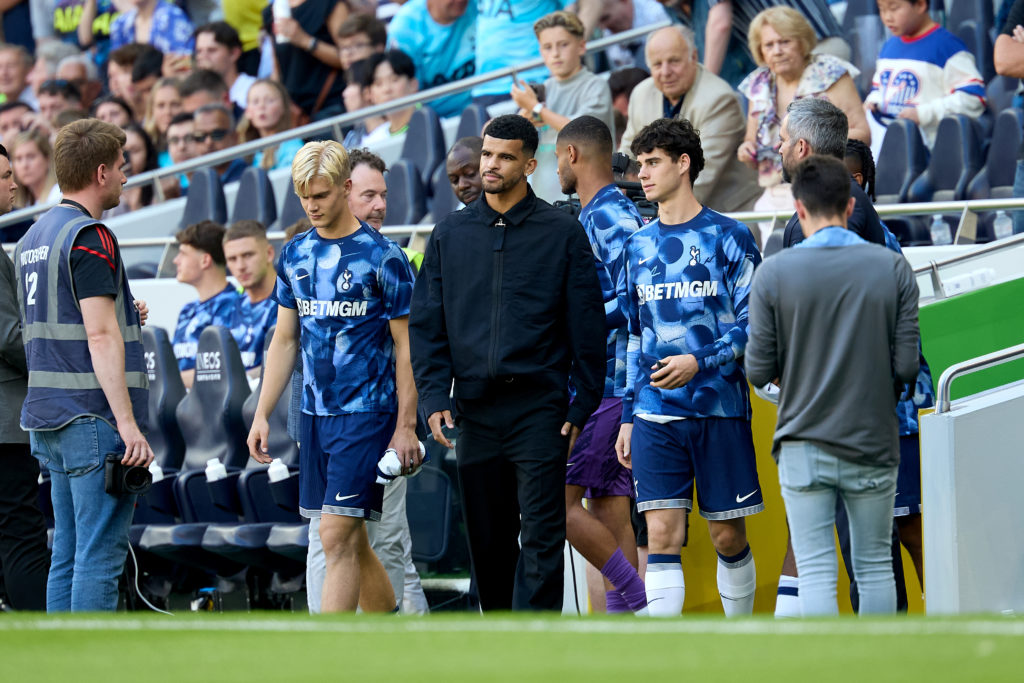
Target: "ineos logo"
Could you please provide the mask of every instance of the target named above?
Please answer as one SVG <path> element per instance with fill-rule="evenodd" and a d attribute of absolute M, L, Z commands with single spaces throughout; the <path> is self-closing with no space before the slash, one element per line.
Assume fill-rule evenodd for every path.
<path fill-rule="evenodd" d="M 212 352 L 200 352 L 197 356 L 196 360 L 197 364 L 197 369 L 202 370 L 219 370 L 221 367 L 221 362 L 220 351 L 214 351 Z"/>

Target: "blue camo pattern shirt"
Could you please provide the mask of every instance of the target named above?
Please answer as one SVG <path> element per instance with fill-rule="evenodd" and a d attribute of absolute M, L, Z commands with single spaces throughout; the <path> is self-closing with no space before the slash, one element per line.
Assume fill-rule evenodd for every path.
<path fill-rule="evenodd" d="M 212 325 L 218 325 L 230 330 L 233 326 L 240 295 L 230 282 L 221 292 L 205 301 L 196 300 L 185 305 L 180 312 L 173 338 L 173 349 L 180 371 L 194 370 L 199 337 L 205 328 Z"/>
<path fill-rule="evenodd" d="M 624 196 L 614 184 L 609 184 L 597 192 L 591 200 L 581 211 L 579 219 L 585 230 L 594 250 L 600 283 L 605 304 L 606 326 L 608 333 L 607 367 L 604 398 L 621 397 L 625 394 L 628 336 L 625 314 L 620 308 L 616 292 L 616 287 L 622 262 L 620 258 L 626 239 L 645 225 L 634 203 Z"/>
<path fill-rule="evenodd" d="M 617 291 L 622 309 L 626 312 L 630 336 L 626 391 L 623 400 L 623 422 L 632 422 L 634 416 L 643 414 L 678 417 L 717 417 L 750 419 L 751 411 L 747 384 L 741 361 L 748 338 L 748 305 L 752 276 L 762 257 L 750 232 L 743 224 L 704 207 L 695 218 L 681 225 L 666 225 L 657 219 L 632 235 L 624 246 Z M 686 385 L 670 391 L 650 386 L 651 367 L 665 356 L 691 354 L 697 359 L 699 371 Z"/>
<path fill-rule="evenodd" d="M 389 329 L 389 320 L 408 315 L 414 277 L 408 261 L 398 245 L 363 223 L 357 231 L 341 239 L 324 239 L 315 228 L 295 237 L 283 248 L 275 296 L 278 304 L 298 311 L 303 365 L 302 411 L 321 416 L 379 412 L 397 412 L 394 348 Z"/>
<path fill-rule="evenodd" d="M 272 295 L 256 303 L 251 302 L 248 296 L 242 294 L 239 298 L 239 303 L 231 330 L 232 335 L 238 345 L 243 363 L 247 370 L 259 367 L 262 363 L 262 358 L 266 335 L 270 328 L 276 324 L 278 308 L 277 302 Z"/>
<path fill-rule="evenodd" d="M 919 350 L 919 370 L 913 395 L 900 401 L 897 406 L 897 412 L 900 436 L 907 436 L 919 433 L 918 416 L 918 410 L 929 408 L 935 406 L 935 399 L 932 374 L 923 354 L 923 350 Z M 883 225 L 885 232 L 886 247 L 893 251 L 903 254 L 896 236 Z"/>

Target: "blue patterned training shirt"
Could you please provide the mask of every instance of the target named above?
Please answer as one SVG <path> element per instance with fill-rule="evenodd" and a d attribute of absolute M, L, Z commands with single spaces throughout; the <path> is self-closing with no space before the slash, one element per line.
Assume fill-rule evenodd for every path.
<path fill-rule="evenodd" d="M 626 312 L 631 343 L 627 367 L 626 392 L 623 401 L 623 422 L 631 422 L 634 415 L 681 417 L 709 417 L 750 418 L 749 392 L 741 362 L 748 337 L 748 301 L 753 272 L 762 259 L 751 233 L 743 224 L 704 207 L 696 217 L 681 225 L 666 225 L 657 219 L 632 235 L 624 245 L 622 269 L 617 288 L 621 308 Z M 652 368 L 662 357 L 691 354 L 698 360 L 699 372 L 685 385 L 671 391 L 650 387 Z"/>
<path fill-rule="evenodd" d="M 303 362 L 302 412 L 321 416 L 376 412 L 397 412 L 393 343 L 389 328 L 389 320 L 408 315 L 414 277 L 410 266 L 400 247 L 362 222 L 357 232 L 339 239 L 324 239 L 314 228 L 294 238 L 283 249 L 275 297 L 279 305 L 297 310 L 300 324 L 300 340 Z"/>
<path fill-rule="evenodd" d="M 252 303 L 247 295 L 243 295 L 239 298 L 239 302 L 231 330 L 232 335 L 238 345 L 244 366 L 247 370 L 262 366 L 262 358 L 267 332 L 276 324 L 278 308 L 277 302 L 272 295 L 256 303 Z"/>
<path fill-rule="evenodd" d="M 623 246 L 627 238 L 643 226 L 643 221 L 634 203 L 624 196 L 614 184 L 609 184 L 597 192 L 588 204 L 582 208 L 579 218 L 592 245 L 597 262 L 598 274 L 604 300 L 608 333 L 607 367 L 604 398 L 622 397 L 625 393 L 628 334 L 625 315 L 619 306 L 615 284 L 618 280 Z"/>
<path fill-rule="evenodd" d="M 205 328 L 212 325 L 218 325 L 230 330 L 233 326 L 240 295 L 230 282 L 222 291 L 205 301 L 196 300 L 185 305 L 180 312 L 173 339 L 173 349 L 180 371 L 194 370 L 199 337 Z"/>

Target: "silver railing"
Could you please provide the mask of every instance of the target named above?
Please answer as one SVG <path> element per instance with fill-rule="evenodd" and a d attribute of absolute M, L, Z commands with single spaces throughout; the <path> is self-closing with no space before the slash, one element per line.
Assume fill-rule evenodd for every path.
<path fill-rule="evenodd" d="M 915 275 L 920 276 L 929 273 L 934 293 L 937 298 L 946 298 L 946 292 L 940 274 L 940 269 L 1012 248 L 1024 245 L 1024 234 L 1018 234 L 1010 237 L 991 242 L 973 249 L 965 253 L 958 254 L 944 259 L 931 261 L 914 268 Z"/>
<path fill-rule="evenodd" d="M 951 366 L 944 371 L 939 380 L 937 393 L 935 413 L 938 414 L 948 412 L 950 408 L 950 394 L 952 382 L 959 377 L 1015 360 L 1024 358 L 1024 344 L 1020 344 L 1008 348 L 964 361 Z"/>
<path fill-rule="evenodd" d="M 525 63 L 469 77 L 459 81 L 445 84 L 391 101 L 387 103 L 368 107 L 255 140 L 166 167 L 133 175 L 124 187 L 129 188 L 151 183 L 158 202 L 164 199 L 160 180 L 210 166 L 218 166 L 293 139 L 310 137 L 330 132 L 334 139 L 341 140 L 343 127 L 357 123 L 366 117 L 380 115 L 442 97 L 467 91 L 478 85 L 543 65 L 543 61 L 538 58 Z M 672 24 L 668 20 L 609 36 L 588 44 L 588 54 L 602 51 L 608 47 L 641 39 L 653 31 Z M 49 209 L 52 205 L 28 207 L 0 217 L 0 228 L 35 217 Z"/>

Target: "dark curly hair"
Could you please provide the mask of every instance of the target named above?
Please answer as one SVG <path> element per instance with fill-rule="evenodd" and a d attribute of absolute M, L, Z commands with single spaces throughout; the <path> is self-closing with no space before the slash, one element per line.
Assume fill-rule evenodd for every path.
<path fill-rule="evenodd" d="M 509 114 L 496 117 L 489 122 L 484 131 L 484 136 L 505 140 L 521 140 L 523 150 L 528 158 L 532 158 L 538 148 L 539 138 L 535 126 L 526 118 L 517 114 Z"/>
<path fill-rule="evenodd" d="M 663 118 L 654 121 L 643 128 L 633 141 L 630 148 L 634 156 L 650 153 L 656 148 L 665 151 L 674 163 L 684 154 L 689 157 L 690 163 L 688 174 L 691 184 L 695 183 L 701 170 L 703 170 L 705 163 L 699 131 L 695 130 L 690 121 L 686 119 L 671 119 Z"/>
<path fill-rule="evenodd" d="M 875 183 L 876 167 L 870 147 L 859 139 L 849 139 L 846 144 L 845 160 L 851 173 L 859 172 L 863 175 L 865 192 L 874 202 L 875 198 Z M 859 166 L 855 169 L 849 164 L 850 160 L 854 160 Z"/>

